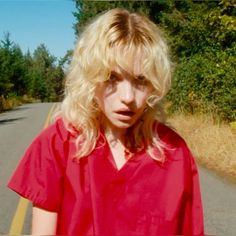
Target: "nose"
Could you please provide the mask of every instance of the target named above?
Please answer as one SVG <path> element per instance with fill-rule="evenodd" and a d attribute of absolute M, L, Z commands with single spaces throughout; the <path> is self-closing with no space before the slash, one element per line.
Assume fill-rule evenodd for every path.
<path fill-rule="evenodd" d="M 120 85 L 119 91 L 121 103 L 122 102 L 126 104 L 129 104 L 133 102 L 135 97 L 135 93 L 134 88 L 131 81 L 127 80 L 124 80 Z"/>

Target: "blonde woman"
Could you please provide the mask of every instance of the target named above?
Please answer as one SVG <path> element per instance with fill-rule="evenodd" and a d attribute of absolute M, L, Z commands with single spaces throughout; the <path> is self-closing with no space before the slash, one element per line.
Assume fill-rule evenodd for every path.
<path fill-rule="evenodd" d="M 33 213 L 32 234 L 39 235 L 65 234 L 70 235 L 203 235 L 203 222 L 202 207 L 197 169 L 193 158 L 183 139 L 164 124 L 161 103 L 169 89 L 171 81 L 171 64 L 166 43 L 159 28 L 146 17 L 120 9 L 113 9 L 99 16 L 87 26 L 79 38 L 74 52 L 72 64 L 66 79 L 64 100 L 61 107 L 61 114 L 54 123 L 36 138 L 26 152 L 8 185 L 13 190 L 33 202 Z"/>

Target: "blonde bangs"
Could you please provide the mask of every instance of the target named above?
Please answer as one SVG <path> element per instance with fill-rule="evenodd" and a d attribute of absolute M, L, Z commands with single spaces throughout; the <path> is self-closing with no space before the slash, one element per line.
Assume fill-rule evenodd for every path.
<path fill-rule="evenodd" d="M 122 40 L 112 47 L 106 48 L 105 52 L 100 52 L 104 55 L 101 66 L 101 70 L 103 70 L 103 80 L 107 80 L 113 68 L 118 67 L 125 71 L 134 76 L 134 78 L 138 75 L 142 75 L 153 85 L 154 89 L 153 95 L 160 100 L 166 95 L 169 90 L 171 83 L 171 76 L 172 72 L 171 69 L 171 65 L 166 44 L 159 38 L 154 40 L 159 42 L 157 43 L 148 42 L 144 41 L 136 45 L 132 42 L 122 43 Z M 138 63 L 141 70 L 137 73 L 135 66 L 136 63 Z"/>
<path fill-rule="evenodd" d="M 158 135 L 153 132 L 153 126 L 156 121 L 164 121 L 161 105 L 161 101 L 168 91 L 171 83 L 171 63 L 169 57 L 168 48 L 164 38 L 158 27 L 147 18 L 143 16 L 120 9 L 113 9 L 98 17 L 91 23 L 89 24 L 81 35 L 75 48 L 70 70 L 66 78 L 65 91 L 65 97 L 62 103 L 62 113 L 65 120 L 80 132 L 76 140 L 78 158 L 88 155 L 95 148 L 100 132 L 100 124 L 101 113 L 95 101 L 95 90 L 98 83 L 106 81 L 114 68 L 118 67 L 134 76 L 141 75 L 145 77 L 153 86 L 153 91 L 147 101 L 148 108 L 141 118 L 142 122 L 133 128 L 133 133 L 136 143 L 140 143 L 140 136 L 144 137 L 148 144 L 148 153 L 155 159 L 163 160 L 163 146 L 160 141 Z M 160 153 L 160 158 L 153 154 L 153 149 L 158 149 Z M 139 70 L 137 71 L 137 62 Z"/>

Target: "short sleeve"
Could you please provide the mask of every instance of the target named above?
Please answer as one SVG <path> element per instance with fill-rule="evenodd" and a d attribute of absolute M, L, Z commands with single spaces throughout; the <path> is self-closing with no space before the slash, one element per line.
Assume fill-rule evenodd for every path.
<path fill-rule="evenodd" d="M 66 163 L 65 156 L 65 141 L 63 140 L 63 136 L 61 132 L 62 121 L 57 121 L 57 122 L 41 132 L 34 140 L 26 151 L 24 155 L 13 174 L 8 184 L 8 187 L 22 196 L 33 202 L 34 205 L 49 211 L 58 212 L 63 192 L 63 176 Z M 65 130 L 64 135 L 65 137 Z"/>

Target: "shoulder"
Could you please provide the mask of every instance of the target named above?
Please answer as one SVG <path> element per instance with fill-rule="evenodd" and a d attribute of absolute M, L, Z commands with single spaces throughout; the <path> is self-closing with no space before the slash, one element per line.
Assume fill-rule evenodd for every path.
<path fill-rule="evenodd" d="M 155 127 L 155 131 L 156 131 L 159 137 L 161 142 L 164 146 L 165 152 L 167 154 L 167 158 L 171 160 L 180 160 L 189 161 L 194 158 L 193 157 L 191 152 L 187 144 L 183 138 L 170 126 L 166 124 L 161 123 L 157 123 Z"/>
<path fill-rule="evenodd" d="M 183 146 L 181 145 L 186 145 L 185 141 L 174 129 L 174 128 L 169 125 L 161 123 L 156 123 L 155 126 L 155 133 L 156 131 L 161 141 L 165 143 L 169 146 L 174 147 Z"/>
<path fill-rule="evenodd" d="M 54 163 L 53 168 L 63 169 L 66 165 L 69 156 L 74 154 L 74 149 L 73 137 L 70 131 L 68 131 L 62 119 L 60 118 L 52 123 L 47 127 L 42 130 L 33 140 L 26 150 L 24 155 L 22 159 L 25 164 L 30 166 L 39 165 L 41 162 L 40 166 L 52 166 L 48 163 Z"/>
<path fill-rule="evenodd" d="M 33 203 L 41 208 L 51 211 L 58 211 L 60 207 L 63 187 L 62 185 L 67 165 L 68 156 L 70 148 L 69 147 L 69 143 L 64 143 L 70 139 L 70 132 L 66 129 L 62 119 L 58 119 L 41 132 L 33 141 L 27 149 L 8 184 L 10 188 L 26 198 L 32 201 Z"/>
<path fill-rule="evenodd" d="M 60 155 L 62 159 L 63 158 L 68 157 L 73 148 L 74 142 L 73 142 L 75 137 L 73 133 L 68 130 L 70 130 L 66 125 L 62 118 L 58 118 L 52 123 L 47 127 L 40 132 L 34 139 L 28 149 L 27 152 L 32 152 L 36 150 L 38 152 L 43 153 L 47 158 L 56 157 L 58 158 Z M 48 155 L 45 155 L 46 151 Z"/>
<path fill-rule="evenodd" d="M 64 142 L 68 140 L 72 134 L 70 133 L 66 127 L 66 126 L 62 118 L 59 118 L 57 119 L 47 127 L 40 132 L 38 136 L 37 136 L 35 140 L 44 139 L 48 140 L 57 138 L 56 139 L 61 141 Z"/>

